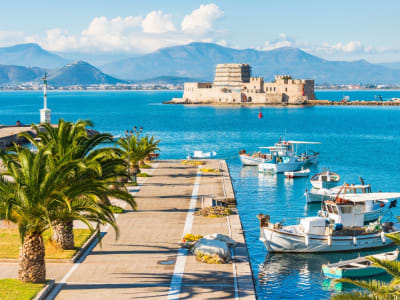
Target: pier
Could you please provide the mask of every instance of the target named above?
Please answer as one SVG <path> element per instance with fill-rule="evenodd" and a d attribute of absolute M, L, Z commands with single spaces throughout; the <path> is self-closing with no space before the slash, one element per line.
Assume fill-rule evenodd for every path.
<path fill-rule="evenodd" d="M 115 240 L 115 232 L 107 227 L 103 231 L 104 236 L 100 244 L 96 244 L 75 263 L 47 263 L 48 271 L 47 278 L 56 278 L 56 283 L 48 299 L 140 299 L 148 298 L 157 299 L 256 299 L 251 268 L 240 218 L 234 206 L 235 196 L 226 162 L 219 160 L 207 160 L 205 165 L 199 166 L 187 165 L 178 160 L 172 161 L 163 160 L 153 163 L 153 169 L 142 171 L 149 173 L 152 177 L 138 178 L 139 186 L 132 186 L 128 189 L 134 194 L 137 205 L 137 211 L 133 211 L 126 207 L 126 212 L 118 216 L 117 221 L 120 231 L 120 238 Z M 221 264 L 208 264 L 197 261 L 195 257 L 179 245 L 185 232 L 204 235 L 215 233 L 226 234 L 239 243 L 233 250 L 233 263 Z M 235 213 L 227 217 L 213 218 L 193 215 L 194 211 L 200 208 L 210 200 L 226 202 Z M 13 263 L 1 263 L 0 278 L 15 278 L 17 274 L 17 262 Z M 211 168 L 221 170 L 217 173 L 201 172 L 200 168 Z"/>
<path fill-rule="evenodd" d="M 16 144 L 22 143 L 26 140 L 18 137 L 19 134 L 24 132 L 28 132 L 32 134 L 33 136 L 34 132 L 31 127 L 31 126 L 22 125 L 20 126 L 0 126 L 0 148 L 6 148 L 10 146 L 14 143 L 18 143 Z"/>

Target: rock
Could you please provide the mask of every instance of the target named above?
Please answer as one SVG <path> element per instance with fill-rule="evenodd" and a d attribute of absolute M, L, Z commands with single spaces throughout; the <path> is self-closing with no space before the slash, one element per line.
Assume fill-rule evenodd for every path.
<path fill-rule="evenodd" d="M 212 234 L 204 236 L 204 239 L 211 240 L 223 241 L 223 242 L 227 243 L 229 247 L 234 247 L 237 245 L 236 241 L 235 241 L 229 237 L 228 236 L 217 233 L 213 233 L 215 234 Z"/>

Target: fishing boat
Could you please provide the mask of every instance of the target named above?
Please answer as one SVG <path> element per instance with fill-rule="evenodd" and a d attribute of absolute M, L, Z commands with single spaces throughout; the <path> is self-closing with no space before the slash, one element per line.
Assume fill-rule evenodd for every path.
<path fill-rule="evenodd" d="M 194 151 L 193 154 L 189 154 L 187 157 L 188 160 L 193 159 L 202 159 L 215 157 L 218 154 L 215 152 L 208 152 L 198 151 Z"/>
<path fill-rule="evenodd" d="M 332 172 L 328 170 L 317 174 L 313 175 L 310 181 L 313 187 L 319 189 L 329 189 L 333 187 L 337 186 L 340 180 L 340 176 L 336 173 Z"/>
<path fill-rule="evenodd" d="M 390 232 L 400 232 L 399 224 L 387 223 L 383 226 L 380 224 L 372 224 L 365 226 L 365 215 L 359 203 L 366 203 L 367 200 L 375 200 L 377 195 L 365 194 L 345 195 L 336 202 L 330 201 L 325 202 L 327 206 L 327 211 L 321 211 L 318 216 L 301 218 L 299 224 L 293 225 L 283 225 L 283 221 L 276 223 L 271 223 L 268 215 L 259 215 L 260 223 L 260 239 L 264 244 L 269 252 L 316 253 L 350 251 L 365 249 L 385 247 L 393 243 L 391 240 L 385 237 L 385 233 Z M 378 200 L 400 198 L 400 193 L 373 193 L 380 194 Z M 396 204 L 396 200 L 392 200 L 389 208 Z"/>
<path fill-rule="evenodd" d="M 264 173 L 280 173 L 292 171 L 297 171 L 301 169 L 304 165 L 304 161 L 302 160 L 296 155 L 292 152 L 285 151 L 285 147 L 279 146 L 273 146 L 269 147 L 271 159 L 259 164 L 258 167 L 259 172 Z"/>
<path fill-rule="evenodd" d="M 365 184 L 363 183 L 358 185 L 351 184 L 351 185 L 344 183 L 343 185 L 331 188 L 330 189 L 326 188 L 313 188 L 309 190 L 307 188 L 304 194 L 306 198 L 306 204 L 312 203 L 323 202 L 330 199 L 335 198 L 338 193 L 347 194 L 370 193 L 372 192 L 370 184 Z"/>
<path fill-rule="evenodd" d="M 262 163 L 270 161 L 272 159 L 272 155 L 266 151 L 272 149 L 270 148 L 275 148 L 280 156 L 296 156 L 305 164 L 316 164 L 318 161 L 319 152 L 310 151 L 306 148 L 305 152 L 297 154 L 299 145 L 305 145 L 306 147 L 311 144 L 321 144 L 318 142 L 294 141 L 285 141 L 280 139 L 274 146 L 264 147 L 259 147 L 259 151 L 255 152 L 251 154 L 246 152 L 244 149 L 239 151 L 239 155 L 242 165 L 246 166 L 256 166 Z"/>
<path fill-rule="evenodd" d="M 259 147 L 261 150 L 252 154 L 246 153 L 246 150 L 240 150 L 239 155 L 240 159 L 243 166 L 258 166 L 258 164 L 262 163 L 271 159 L 271 158 L 270 154 L 264 153 L 261 151 L 269 147 Z"/>
<path fill-rule="evenodd" d="M 323 272 L 326 277 L 338 279 L 339 278 L 353 278 L 366 277 L 373 276 L 381 274 L 386 273 L 385 269 L 374 266 L 372 262 L 368 258 L 368 256 L 348 260 L 340 261 L 336 263 L 322 265 Z M 392 251 L 373 255 L 370 256 L 380 260 L 393 261 L 397 259 L 399 254 L 399 250 Z"/>
<path fill-rule="evenodd" d="M 288 178 L 306 177 L 310 175 L 310 169 L 303 169 L 298 171 L 284 172 L 284 175 Z"/>

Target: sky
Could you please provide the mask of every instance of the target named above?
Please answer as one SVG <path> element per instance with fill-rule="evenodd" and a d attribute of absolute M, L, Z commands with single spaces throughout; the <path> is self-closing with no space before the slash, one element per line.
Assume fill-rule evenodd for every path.
<path fill-rule="evenodd" d="M 199 1 L 149 0 L 145 1 L 127 0 L 43 0 L 37 1 L 25 0 L 2 1 L 0 13 L 0 46 L 9 46 L 20 43 L 30 42 L 37 43 L 47 50 L 59 52 L 120 53 L 139 54 L 151 52 L 163 47 L 185 44 L 196 41 L 216 43 L 225 46 L 239 49 L 250 48 L 261 50 L 268 50 L 286 46 L 301 48 L 307 52 L 327 59 L 340 60 L 352 60 L 365 59 L 372 62 L 383 62 L 400 61 L 400 41 L 399 37 L 400 23 L 400 1 L 396 0 L 346 0 L 329 1 L 325 0 L 288 0 L 284 1 L 258 0 L 230 0 Z"/>

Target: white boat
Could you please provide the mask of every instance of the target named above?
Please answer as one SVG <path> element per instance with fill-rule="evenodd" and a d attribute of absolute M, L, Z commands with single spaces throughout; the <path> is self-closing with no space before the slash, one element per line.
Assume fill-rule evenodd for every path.
<path fill-rule="evenodd" d="M 381 226 L 378 224 L 374 225 L 364 226 L 364 219 L 365 215 L 356 204 L 374 199 L 370 194 L 348 195 L 341 201 L 337 203 L 330 201 L 328 208 L 328 213 L 323 212 L 323 216 L 309 217 L 301 218 L 299 224 L 283 226 L 283 223 L 270 223 L 268 215 L 259 215 L 260 223 L 260 239 L 265 245 L 269 252 L 286 252 L 303 253 L 351 251 L 365 249 L 384 247 L 392 244 L 392 240 L 386 238 L 385 233 L 397 231 L 399 226 Z M 400 193 L 373 193 L 380 194 L 380 199 L 387 199 L 400 198 Z M 350 197 L 351 201 L 347 202 Z"/>
<path fill-rule="evenodd" d="M 380 192 L 378 193 L 352 194 L 339 194 L 332 200 L 328 200 L 323 203 L 322 208 L 318 214 L 319 216 L 326 217 L 332 220 L 336 223 L 349 224 L 353 224 L 350 222 L 359 222 L 359 220 L 354 220 L 354 218 L 360 218 L 360 222 L 364 222 L 361 224 L 367 224 L 378 219 L 381 216 L 383 216 L 387 209 L 397 205 L 397 200 L 396 200 L 398 193 L 384 193 Z M 352 212 L 352 216 L 343 212 L 347 211 Z M 353 218 L 347 220 L 343 218 Z"/>
<path fill-rule="evenodd" d="M 350 185 L 345 183 L 343 185 L 335 187 L 329 189 L 325 188 L 319 189 L 321 188 L 313 188 L 310 190 L 306 189 L 305 194 L 306 199 L 306 203 L 314 203 L 321 202 L 337 197 L 338 193 L 345 194 L 354 193 L 352 194 L 361 193 L 371 193 L 371 186 L 366 184 L 354 185 L 355 184 Z"/>
<path fill-rule="evenodd" d="M 381 274 L 386 273 L 385 269 L 374 266 L 372 262 L 367 258 L 370 256 L 365 256 L 349 260 L 340 261 L 335 263 L 327 264 L 322 265 L 322 269 L 325 276 L 327 277 L 336 279 L 341 278 L 356 278 L 373 276 Z M 372 257 L 381 260 L 390 261 L 394 261 L 398 258 L 399 252 L 398 248 L 394 251 L 392 251 L 373 255 L 369 255 Z"/>
<path fill-rule="evenodd" d="M 264 173 L 281 173 L 291 171 L 296 171 L 301 169 L 304 164 L 305 163 L 297 158 L 298 157 L 292 156 L 293 157 L 287 156 L 282 156 L 284 157 L 274 155 L 272 159 L 270 161 L 262 163 L 258 165 L 259 171 L 259 172 Z"/>
<path fill-rule="evenodd" d="M 299 171 L 284 172 L 284 175 L 288 178 L 305 177 L 309 176 L 310 172 L 310 169 L 303 169 Z"/>
<path fill-rule="evenodd" d="M 311 183 L 314 188 L 323 189 L 328 189 L 337 186 L 340 180 L 340 176 L 336 173 L 335 173 L 328 170 L 323 172 L 313 175 L 311 179 L 310 180 Z"/>
<path fill-rule="evenodd" d="M 245 150 L 241 150 L 239 153 L 239 155 L 241 162 L 243 166 L 258 166 L 258 164 L 262 163 L 271 159 L 271 157 L 269 154 L 263 153 L 261 151 L 253 153 L 253 154 L 246 153 L 246 151 Z M 263 149 L 266 147 L 261 147 L 259 148 Z"/>
<path fill-rule="evenodd" d="M 208 152 L 198 151 L 194 151 L 192 155 L 189 154 L 187 157 L 188 160 L 193 159 L 198 159 L 211 158 L 216 156 L 218 154 L 215 152 Z"/>
<path fill-rule="evenodd" d="M 272 157 L 271 153 L 265 153 L 264 149 L 276 148 L 279 156 L 298 156 L 301 161 L 305 164 L 314 164 L 318 162 L 318 157 L 319 153 L 311 151 L 311 154 L 307 150 L 301 154 L 297 155 L 298 145 L 321 144 L 318 142 L 294 141 L 283 141 L 281 140 L 272 147 L 259 147 L 259 151 L 252 154 L 248 153 L 244 150 L 239 151 L 239 155 L 242 165 L 256 166 L 262 163 L 270 161 Z"/>

